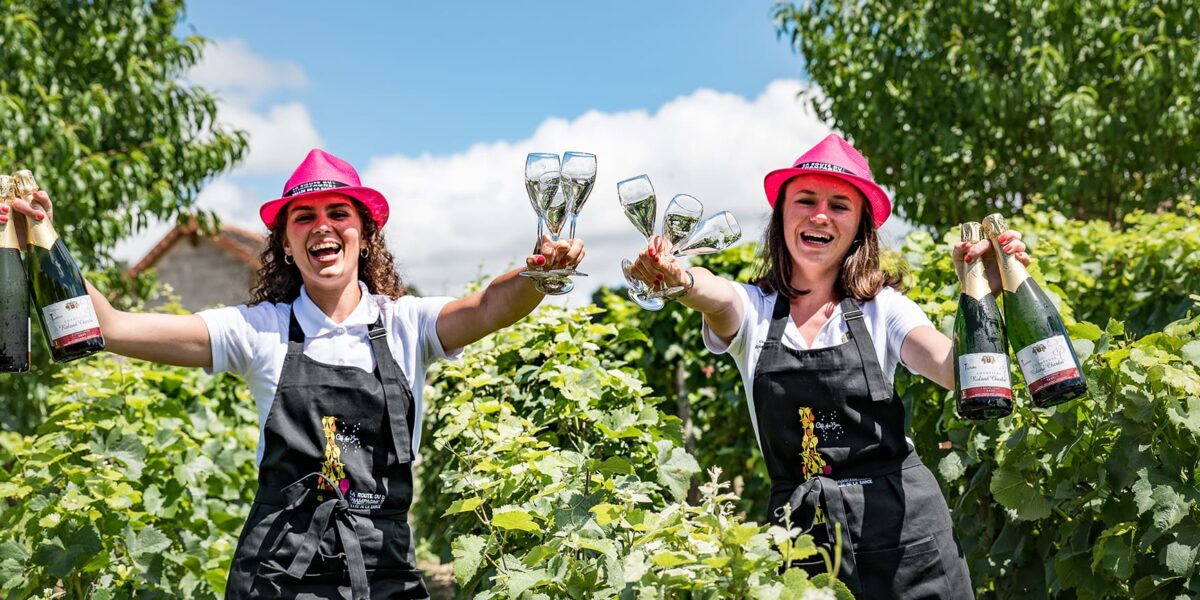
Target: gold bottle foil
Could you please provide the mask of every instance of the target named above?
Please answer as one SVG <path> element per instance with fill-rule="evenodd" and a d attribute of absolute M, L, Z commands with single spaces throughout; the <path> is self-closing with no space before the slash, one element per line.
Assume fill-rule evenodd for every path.
<path fill-rule="evenodd" d="M 984 234 L 991 242 L 999 266 L 1003 288 L 1009 292 L 1015 292 L 1029 276 L 1025 266 L 1018 261 L 1015 257 L 1005 254 L 997 240 L 998 236 L 1009 229 L 1002 215 L 995 213 L 984 218 L 983 225 Z"/>
<path fill-rule="evenodd" d="M 27 218 L 27 243 L 51 250 L 59 237 L 48 218 L 40 221 L 34 218 Z M 39 188 L 32 172 L 28 170 L 20 170 L 13 174 L 14 183 L 17 197 L 32 203 L 32 196 Z"/>
<path fill-rule="evenodd" d="M 4 223 L 0 223 L 0 248 L 9 249 L 20 249 L 20 242 L 15 222 L 15 220 L 20 217 L 11 209 L 12 200 L 15 200 L 15 190 L 13 178 L 7 175 L 0 175 L 0 204 L 10 206 L 8 222 Z"/>
<path fill-rule="evenodd" d="M 978 300 L 983 298 L 991 293 L 991 289 L 987 279 L 984 262 L 977 260 L 964 266 L 964 270 L 959 274 L 963 293 Z M 973 244 L 983 240 L 982 225 L 977 222 L 968 222 L 960 224 L 961 240 Z"/>

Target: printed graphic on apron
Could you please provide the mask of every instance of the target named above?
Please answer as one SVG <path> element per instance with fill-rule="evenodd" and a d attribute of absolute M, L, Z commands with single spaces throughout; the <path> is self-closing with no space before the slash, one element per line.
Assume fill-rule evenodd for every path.
<path fill-rule="evenodd" d="M 325 450 L 325 460 L 322 465 L 322 474 L 328 479 L 318 479 L 317 490 L 334 491 L 327 481 L 337 481 L 343 496 L 347 494 L 350 483 L 344 472 L 344 464 L 341 458 L 341 448 L 336 442 L 337 421 L 334 416 L 325 416 L 321 418 L 326 441 Z"/>
<path fill-rule="evenodd" d="M 802 446 L 803 472 L 806 478 L 811 477 L 816 474 L 828 475 L 832 473 L 832 468 L 816 450 L 819 440 L 815 433 L 815 420 L 812 409 L 808 407 L 803 407 L 798 410 L 804 434 Z M 825 523 L 825 517 L 822 509 L 818 503 L 813 520 L 814 525 Z"/>

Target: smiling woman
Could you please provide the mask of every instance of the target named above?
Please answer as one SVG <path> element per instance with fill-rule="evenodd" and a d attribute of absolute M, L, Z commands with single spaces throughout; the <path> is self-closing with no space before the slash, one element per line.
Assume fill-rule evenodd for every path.
<path fill-rule="evenodd" d="M 806 152 L 791 166 L 767 174 L 763 184 L 772 213 L 764 238 L 759 275 L 753 284 L 735 284 L 701 268 L 685 269 L 669 254 L 667 244 L 658 237 L 641 254 L 632 272 L 643 282 L 688 288 L 679 301 L 703 314 L 703 338 L 712 353 L 731 353 L 741 373 L 751 420 L 771 479 L 768 520 L 790 520 L 827 546 L 841 538 L 842 568 L 838 575 L 858 598 L 971 598 L 974 590 L 941 491 L 906 436 L 904 407 L 892 386 L 898 363 L 948 388 L 954 382 L 951 341 L 934 328 L 919 306 L 898 291 L 899 279 L 880 270 L 877 230 L 891 214 L 891 200 L 873 179 L 865 157 L 839 136 L 831 135 Z M 992 250 L 986 242 L 953 246 L 955 263 L 973 262 Z M 1028 264 L 1019 233 L 1010 231 L 999 241 L 1005 252 Z M 823 571 L 824 561 L 798 565 L 812 572 Z M 994 293 L 1000 290 L 998 273 L 991 273 Z M 985 265 L 995 272 L 995 260 Z"/>
<path fill-rule="evenodd" d="M 271 231 L 252 303 L 186 315 L 140 314 L 115 310 L 93 287 L 87 286 L 111 352 L 157 362 L 234 372 L 244 377 L 255 398 L 259 415 L 259 488 L 233 558 L 226 598 L 428 598 L 420 573 L 414 566 L 414 548 L 406 517 L 412 501 L 412 463 L 419 447 L 425 370 L 435 360 L 456 358 L 464 346 L 527 315 L 543 298 L 520 268 L 500 276 L 481 291 L 462 299 L 408 297 L 396 273 L 382 231 L 390 212 L 384 195 L 362 184 L 350 163 L 314 148 L 285 184 L 283 195 L 262 205 L 259 216 Z M 545 237 L 537 253 L 526 258 L 526 269 L 552 264 L 576 266 L 585 254 L 580 240 L 552 242 Z M 52 218 L 51 198 L 42 191 L 12 207 L 33 219 Z M 7 210 L 0 210 L 0 223 L 8 220 Z"/>

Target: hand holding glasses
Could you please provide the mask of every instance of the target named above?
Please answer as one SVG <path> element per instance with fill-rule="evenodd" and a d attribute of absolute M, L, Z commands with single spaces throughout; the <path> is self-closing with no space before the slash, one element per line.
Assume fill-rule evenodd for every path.
<path fill-rule="evenodd" d="M 525 168 L 525 183 L 527 192 L 538 219 L 538 245 L 548 232 L 551 241 L 557 242 L 567 218 L 571 220 L 570 239 L 574 239 L 577 218 L 593 187 L 596 175 L 596 157 L 590 153 L 568 152 L 561 163 L 557 154 L 532 153 L 527 156 Z M 532 278 L 539 292 L 549 295 L 559 295 L 569 293 L 575 287 L 569 276 L 587 276 L 569 267 L 564 269 L 551 269 L 542 271 L 526 270 L 520 275 Z"/>
<path fill-rule="evenodd" d="M 676 258 L 720 252 L 733 245 L 741 236 L 740 227 L 730 211 L 722 211 L 702 220 L 703 207 L 699 200 L 686 194 L 678 194 L 672 200 L 664 213 L 662 229 L 664 237 L 670 245 L 672 255 Z M 652 236 L 656 209 L 656 198 L 648 177 L 643 175 L 618 182 L 618 195 L 625 214 L 649 243 Z M 631 275 L 632 261 L 623 259 L 622 269 L 628 285 L 630 298 L 644 309 L 655 311 L 664 307 L 664 300 L 684 291 L 684 287 L 653 289 Z"/>

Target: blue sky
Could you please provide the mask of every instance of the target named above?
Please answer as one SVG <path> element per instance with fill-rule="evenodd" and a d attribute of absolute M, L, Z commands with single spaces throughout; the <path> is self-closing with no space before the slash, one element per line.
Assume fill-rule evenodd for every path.
<path fill-rule="evenodd" d="M 801 77 L 801 61 L 775 33 L 770 16 L 771 2 L 702 0 L 686 2 L 348 2 L 344 3 L 306 2 L 204 0 L 191 4 L 182 30 L 215 39 L 240 38 L 257 54 L 302 66 L 311 83 L 303 90 L 278 90 L 262 98 L 267 102 L 290 98 L 305 102 L 328 143 L 354 162 L 382 153 L 449 153 L 483 140 L 515 139 L 526 135 L 549 116 L 572 118 L 591 110 L 611 112 L 654 107 L 703 87 L 752 97 L 774 79 Z"/>
<path fill-rule="evenodd" d="M 581 150 L 598 154 L 598 181 L 578 224 L 589 253 L 582 269 L 592 275 L 579 283 L 569 302 L 583 302 L 599 284 L 620 284 L 620 259 L 636 254 L 644 243 L 622 214 L 615 200 L 615 182 L 644 172 L 652 177 L 662 208 L 675 193 L 687 193 L 702 199 L 709 214 L 730 209 L 742 223 L 745 240 L 759 239 L 767 209 L 762 190 L 762 175 L 791 161 L 830 132 L 796 96 L 805 88 L 801 59 L 775 34 L 768 1 L 489 3 L 341 3 L 207 0 L 191 3 L 179 34 L 198 33 L 212 41 L 186 78 L 220 95 L 219 120 L 250 134 L 248 156 L 231 172 L 217 177 L 201 191 L 197 204 L 218 214 L 225 222 L 262 231 L 256 207 L 280 193 L 284 181 L 311 147 L 320 147 L 354 163 L 366 184 L 386 194 L 394 215 L 384 230 L 402 276 L 428 294 L 459 294 L 468 282 L 521 265 L 533 242 L 537 221 L 523 190 L 522 167 L 527 152 Z M 118 256 L 136 262 L 170 227 L 159 224 L 118 247 Z"/>

